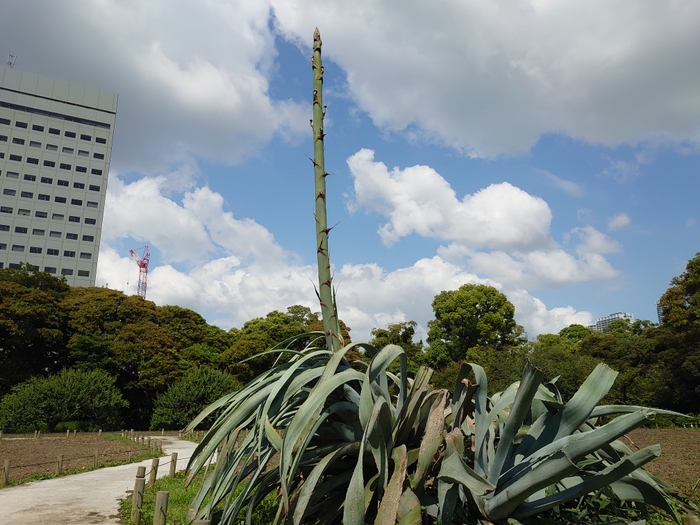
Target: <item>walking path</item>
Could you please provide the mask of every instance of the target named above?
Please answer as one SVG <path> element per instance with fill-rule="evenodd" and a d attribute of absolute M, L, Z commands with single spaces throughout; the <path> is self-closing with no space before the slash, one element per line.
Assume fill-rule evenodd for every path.
<path fill-rule="evenodd" d="M 119 524 L 119 501 L 127 496 L 126 491 L 133 490 L 137 466 L 145 466 L 148 473 L 151 465 L 151 459 L 142 462 L 100 469 L 83 473 L 9 487 L 0 490 L 0 523 L 11 525 L 62 525 Z M 195 443 L 174 438 L 154 436 L 162 441 L 164 453 L 178 452 L 177 470 L 185 470 L 189 458 L 196 447 Z M 158 478 L 169 473 L 169 464 L 159 467 Z M 166 456 L 160 463 L 170 459 Z"/>

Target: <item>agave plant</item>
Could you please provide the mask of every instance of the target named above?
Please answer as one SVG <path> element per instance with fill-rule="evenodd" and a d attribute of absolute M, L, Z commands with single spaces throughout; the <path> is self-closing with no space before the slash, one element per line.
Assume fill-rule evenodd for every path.
<path fill-rule="evenodd" d="M 639 468 L 660 453 L 657 445 L 632 453 L 618 438 L 659 411 L 640 407 L 597 406 L 610 388 L 617 373 L 600 364 L 566 404 L 553 383 L 542 384 L 542 374 L 527 364 L 520 382 L 489 398 L 486 372 L 476 364 L 462 365 L 453 392 L 430 387 L 431 369 L 420 368 L 413 378 L 408 376 L 406 354 L 395 344 L 380 349 L 356 343 L 343 346 L 339 331 L 329 258 L 324 157 L 321 40 L 316 29 L 312 59 L 314 159 L 319 298 L 325 331 L 309 335 L 311 341 L 303 351 L 272 350 L 292 357 L 254 379 L 243 388 L 216 401 L 188 425 L 191 429 L 217 410 L 220 415 L 189 461 L 189 480 L 206 469 L 205 479 L 192 507 L 190 518 L 208 518 L 220 511 L 221 524 L 233 524 L 246 507 L 245 523 L 252 523 L 253 509 L 269 494 L 277 495 L 278 505 L 274 523 L 297 524 L 306 523 L 360 525 L 367 523 L 413 525 L 428 523 L 446 524 L 526 518 L 605 488 L 611 498 L 654 505 L 674 515 L 664 492 L 665 484 Z M 368 363 L 347 360 L 350 350 L 362 350 L 372 360 Z M 398 360 L 399 373 L 390 373 L 390 365 Z"/>

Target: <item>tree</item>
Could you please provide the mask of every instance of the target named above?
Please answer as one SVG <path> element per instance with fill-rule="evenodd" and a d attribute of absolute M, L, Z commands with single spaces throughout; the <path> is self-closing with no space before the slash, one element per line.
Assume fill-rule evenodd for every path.
<path fill-rule="evenodd" d="M 492 286 L 465 284 L 457 290 L 443 291 L 434 298 L 432 305 L 436 318 L 429 322 L 428 341 L 431 348 L 436 347 L 436 351 L 428 351 L 428 356 L 439 354 L 454 361 L 462 361 L 470 348 L 485 347 L 495 350 L 502 350 L 523 343 L 523 328 L 514 321 L 515 306 L 504 295 Z"/>
<path fill-rule="evenodd" d="M 412 320 L 410 321 L 390 324 L 385 328 L 373 328 L 371 332 L 372 338 L 369 343 L 379 349 L 389 344 L 394 344 L 403 348 L 406 353 L 409 371 L 415 373 L 422 360 L 422 355 L 423 345 L 421 340 L 416 343 L 413 340 L 417 323 Z"/>
<path fill-rule="evenodd" d="M 241 385 L 231 376 L 218 370 L 203 367 L 190 370 L 187 374 L 174 384 L 164 393 L 158 396 L 151 421 L 151 429 L 182 429 L 191 421 L 206 407 L 221 397 L 238 389 Z M 218 414 L 213 414 L 202 423 L 204 428 L 208 428 Z"/>
<path fill-rule="evenodd" d="M 679 276 L 672 279 L 668 289 L 659 300 L 659 305 L 662 309 L 662 324 L 676 331 L 695 330 L 700 330 L 700 252 L 687 263 L 686 270 Z"/>
<path fill-rule="evenodd" d="M 120 411 L 128 405 L 115 385 L 115 379 L 106 372 L 101 370 L 88 371 L 64 370 L 59 373 L 45 378 L 34 377 L 14 387 L 11 393 L 5 396 L 0 403 L 0 429 L 16 432 L 36 430 L 53 430 L 60 422 L 76 422 L 80 428 L 86 430 L 118 428 L 121 424 Z"/>

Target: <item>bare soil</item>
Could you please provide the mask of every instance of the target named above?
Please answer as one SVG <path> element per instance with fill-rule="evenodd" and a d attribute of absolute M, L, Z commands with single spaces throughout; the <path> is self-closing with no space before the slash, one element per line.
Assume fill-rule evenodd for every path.
<path fill-rule="evenodd" d="M 38 440 L 31 437 L 20 437 L 4 436 L 0 442 L 0 470 L 5 459 L 10 459 L 9 483 L 32 476 L 51 474 L 55 474 L 58 456 L 63 455 L 63 471 L 79 469 L 87 470 L 93 467 L 95 450 L 99 450 L 99 464 L 115 464 L 128 462 L 130 449 L 134 458 L 145 448 L 134 443 L 116 439 L 110 439 L 106 435 L 88 434 L 77 433 L 74 438 L 72 432 L 69 438 L 64 434 L 56 434 L 42 435 Z"/>

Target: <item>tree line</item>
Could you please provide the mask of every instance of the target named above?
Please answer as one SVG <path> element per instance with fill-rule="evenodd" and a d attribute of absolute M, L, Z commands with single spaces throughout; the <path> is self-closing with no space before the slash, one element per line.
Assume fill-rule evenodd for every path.
<path fill-rule="evenodd" d="M 304 306 L 292 305 L 284 312 L 274 311 L 227 331 L 207 323 L 199 313 L 177 306 L 158 306 L 140 297 L 105 288 L 70 288 L 64 280 L 25 266 L 20 269 L 0 269 L 0 427 L 7 431 L 40 428 L 52 430 L 70 425 L 140 428 L 181 428 L 205 405 L 269 369 L 280 354 L 263 353 L 282 341 L 323 328 L 319 314 Z M 648 321 L 615 321 L 600 334 L 580 325 L 567 326 L 557 334 L 544 334 L 529 342 L 516 322 L 514 305 L 494 287 L 470 284 L 436 295 L 432 304 L 436 319 L 429 322 L 427 341 L 415 341 L 416 323 L 411 320 L 373 329 L 370 345 L 398 344 L 406 351 L 411 372 L 424 365 L 435 369 L 434 387 L 452 387 L 460 366 L 464 361 L 482 364 L 490 377 L 490 387 L 496 392 L 518 379 L 527 359 L 557 383 L 564 396 L 572 394 L 601 360 L 620 373 L 607 402 L 650 406 L 697 413 L 700 399 L 700 254 L 696 255 L 661 298 L 663 324 L 656 325 Z M 350 342 L 350 328 L 341 322 L 344 343 Z M 307 342 L 300 338 L 290 345 L 299 349 Z M 353 351 L 350 358 L 367 360 L 361 352 Z M 91 395 L 87 383 L 105 395 Z M 69 407 L 85 407 L 77 412 Z"/>

